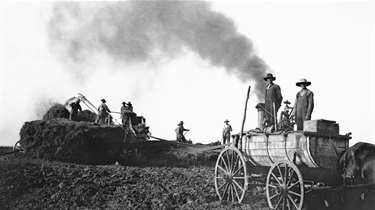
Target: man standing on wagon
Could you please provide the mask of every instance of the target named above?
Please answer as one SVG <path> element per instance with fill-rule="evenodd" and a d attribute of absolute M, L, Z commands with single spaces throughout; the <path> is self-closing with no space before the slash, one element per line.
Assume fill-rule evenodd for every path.
<path fill-rule="evenodd" d="M 264 79 L 264 80 L 268 82 L 268 83 L 265 94 L 265 120 L 268 120 L 270 126 L 275 124 L 276 119 L 278 110 L 281 106 L 282 100 L 283 99 L 280 86 L 274 83 L 273 81 L 277 80 L 276 79 L 271 73 L 268 73 Z M 277 130 L 276 128 L 275 126 L 275 130 Z"/>
<path fill-rule="evenodd" d="M 314 101 L 313 96 L 314 96 L 313 92 L 308 89 L 307 90 L 307 86 L 311 85 L 311 82 L 310 82 L 303 78 L 299 80 L 301 81 L 296 83 L 297 86 L 301 87 L 301 90 L 297 93 L 293 111 L 292 112 L 291 117 L 295 117 L 295 121 L 297 126 L 297 130 L 303 130 L 303 122 L 306 120 L 311 120 L 311 116 L 313 111 L 314 105 Z"/>

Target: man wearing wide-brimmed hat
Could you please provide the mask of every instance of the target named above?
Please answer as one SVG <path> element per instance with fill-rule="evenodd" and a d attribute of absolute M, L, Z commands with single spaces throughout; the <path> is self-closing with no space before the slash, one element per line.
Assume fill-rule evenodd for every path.
<path fill-rule="evenodd" d="M 179 121 L 181 122 L 177 124 L 179 126 L 175 129 L 176 135 L 176 140 L 179 142 L 186 142 L 186 138 L 184 136 L 184 131 L 189 131 L 189 129 L 185 129 L 183 125 L 184 123 L 183 121 Z"/>
<path fill-rule="evenodd" d="M 232 129 L 231 125 L 229 124 L 229 120 L 226 119 L 224 122 L 225 124 L 223 130 L 223 134 L 222 139 L 223 137 L 223 144 L 229 143 L 230 141 L 230 137 Z"/>
<path fill-rule="evenodd" d="M 277 118 L 277 113 L 281 105 L 283 97 L 282 98 L 281 90 L 280 86 L 273 82 L 277 79 L 270 73 L 268 73 L 264 79 L 264 80 L 268 82 L 268 83 L 265 94 L 265 118 L 269 120 L 270 126 L 274 125 Z"/>
<path fill-rule="evenodd" d="M 120 109 L 121 116 L 123 128 L 127 127 L 126 126 L 126 124 L 128 120 L 126 115 L 127 109 L 127 107 L 126 102 L 122 102 L 122 105 Z"/>
<path fill-rule="evenodd" d="M 95 121 L 95 123 L 104 124 L 107 119 L 110 112 L 111 112 L 108 107 L 105 103 L 106 103 L 106 100 L 105 99 L 101 99 L 101 104 L 98 108 L 98 113 L 97 117 Z"/>
<path fill-rule="evenodd" d="M 314 105 L 314 101 L 313 96 L 314 96 L 313 92 L 308 89 L 307 90 L 307 86 L 311 85 L 311 82 L 307 81 L 307 80 L 303 78 L 298 82 L 295 85 L 301 87 L 301 90 L 297 93 L 293 111 L 291 115 L 293 117 L 294 115 L 297 127 L 297 130 L 303 130 L 303 122 L 306 120 L 311 120 L 311 116 L 313 111 Z"/>
<path fill-rule="evenodd" d="M 131 102 L 130 101 L 127 103 L 127 107 L 129 112 L 133 112 L 133 107 Z"/>

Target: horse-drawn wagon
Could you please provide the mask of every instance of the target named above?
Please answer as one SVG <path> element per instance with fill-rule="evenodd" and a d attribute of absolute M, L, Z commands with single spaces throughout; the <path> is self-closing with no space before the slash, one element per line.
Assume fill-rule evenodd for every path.
<path fill-rule="evenodd" d="M 305 121 L 304 131 L 282 131 L 270 133 L 263 132 L 259 129 L 253 130 L 246 132 L 242 135 L 233 135 L 232 140 L 238 144 L 224 148 L 219 155 L 215 167 L 215 188 L 220 200 L 241 203 L 244 199 L 246 192 L 250 186 L 265 186 L 266 193 L 268 204 L 271 209 L 302 209 L 304 203 L 305 195 L 314 190 L 325 188 L 332 186 L 338 181 L 332 177 L 333 170 L 338 160 L 337 150 L 346 150 L 349 146 L 350 135 L 339 135 L 338 125 L 334 121 L 320 120 L 313 121 Z"/>

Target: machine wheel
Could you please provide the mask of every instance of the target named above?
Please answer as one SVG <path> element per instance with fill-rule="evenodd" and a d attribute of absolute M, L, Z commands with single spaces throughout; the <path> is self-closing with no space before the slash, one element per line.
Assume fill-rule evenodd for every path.
<path fill-rule="evenodd" d="M 26 152 L 25 151 L 21 146 L 20 141 L 17 141 L 13 148 L 14 156 L 17 157 L 22 155 Z"/>
<path fill-rule="evenodd" d="M 219 155 L 216 163 L 215 170 L 215 186 L 216 192 L 220 200 L 224 200 L 232 202 L 236 202 L 241 203 L 245 195 L 247 188 L 248 184 L 246 163 L 244 157 L 240 151 L 236 147 L 229 146 L 224 149 Z"/>
<path fill-rule="evenodd" d="M 267 176 L 266 189 L 267 200 L 270 208 L 273 209 L 287 209 L 289 210 L 294 209 L 301 210 L 303 205 L 304 199 L 304 189 L 303 178 L 301 173 L 297 166 L 291 162 L 287 161 L 281 161 L 275 163 L 270 169 Z"/>

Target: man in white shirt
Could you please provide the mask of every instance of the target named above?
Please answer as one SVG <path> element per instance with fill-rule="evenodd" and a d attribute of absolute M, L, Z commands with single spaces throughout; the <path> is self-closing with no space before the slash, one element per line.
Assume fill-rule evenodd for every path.
<path fill-rule="evenodd" d="M 225 124 L 223 130 L 223 144 L 230 143 L 230 136 L 232 129 L 231 125 L 229 124 L 229 120 L 226 119 L 224 122 Z"/>

